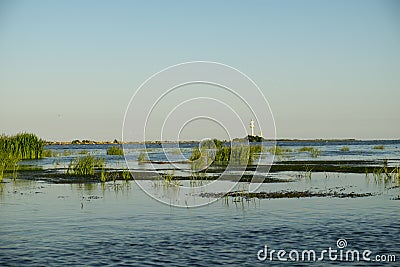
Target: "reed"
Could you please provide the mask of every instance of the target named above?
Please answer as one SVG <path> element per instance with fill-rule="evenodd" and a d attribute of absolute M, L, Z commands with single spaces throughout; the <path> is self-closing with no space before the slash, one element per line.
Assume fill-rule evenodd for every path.
<path fill-rule="evenodd" d="M 197 170 L 206 168 L 211 164 L 220 164 L 224 165 L 229 163 L 243 165 L 249 164 L 253 164 L 254 160 L 260 153 L 264 151 L 264 148 L 260 145 L 235 144 L 231 144 L 231 146 L 223 146 L 223 142 L 216 139 L 214 139 L 209 141 L 213 143 L 202 143 L 200 148 L 196 147 L 192 148 L 192 153 L 190 157 L 190 161 L 192 161 L 192 168 Z"/>
<path fill-rule="evenodd" d="M 384 145 L 377 145 L 372 148 L 378 150 L 383 150 L 385 148 Z"/>
<path fill-rule="evenodd" d="M 300 152 L 309 152 L 311 155 L 311 157 L 315 158 L 319 156 L 321 154 L 321 150 L 317 148 L 311 147 L 305 147 L 307 146 L 300 148 L 297 150 Z"/>
<path fill-rule="evenodd" d="M 139 164 L 144 163 L 148 161 L 148 158 L 147 153 L 142 151 L 142 153 L 141 151 L 138 157 L 138 162 L 141 163 Z"/>
<path fill-rule="evenodd" d="M 293 151 L 289 148 L 287 148 L 279 146 L 273 146 L 268 149 L 268 152 L 277 156 L 281 156 L 289 153 Z"/>
<path fill-rule="evenodd" d="M 341 148 L 340 151 L 345 152 L 347 152 L 351 149 L 347 146 L 345 146 Z"/>
<path fill-rule="evenodd" d="M 112 146 L 107 149 L 107 155 L 119 155 L 123 156 L 124 154 L 123 150 L 121 146 Z"/>
<path fill-rule="evenodd" d="M 26 159 L 39 159 L 43 157 L 43 152 L 44 140 L 40 139 L 36 135 L 29 133 L 19 133 L 19 134 L 12 136 L 0 135 L 0 150 L 16 157 L 21 160 Z"/>
<path fill-rule="evenodd" d="M 96 169 L 103 169 L 104 171 L 105 164 L 105 160 L 102 158 L 95 157 L 91 155 L 85 155 L 87 156 L 78 157 L 71 161 L 69 165 L 67 170 L 67 174 L 75 175 L 80 176 L 90 176 L 94 175 L 95 168 Z"/>

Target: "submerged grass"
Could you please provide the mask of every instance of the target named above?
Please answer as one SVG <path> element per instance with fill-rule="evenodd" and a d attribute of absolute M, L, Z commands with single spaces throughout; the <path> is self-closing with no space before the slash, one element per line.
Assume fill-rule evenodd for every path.
<path fill-rule="evenodd" d="M 81 176 L 89 176 L 94 175 L 95 168 L 96 169 L 103 169 L 102 173 L 104 172 L 105 162 L 104 158 L 101 158 L 95 157 L 91 155 L 85 155 L 87 156 L 78 157 L 71 161 L 69 165 L 67 170 L 67 174 Z"/>
<path fill-rule="evenodd" d="M 384 145 L 377 145 L 372 148 L 378 150 L 383 150 L 385 148 Z"/>
<path fill-rule="evenodd" d="M 120 156 L 124 155 L 124 154 L 123 150 L 121 146 L 112 146 L 107 149 L 107 155 L 122 155 Z"/>

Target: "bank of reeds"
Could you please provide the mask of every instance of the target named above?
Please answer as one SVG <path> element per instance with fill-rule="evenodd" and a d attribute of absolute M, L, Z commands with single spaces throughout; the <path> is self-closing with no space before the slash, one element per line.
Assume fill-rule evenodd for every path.
<path fill-rule="evenodd" d="M 107 150 L 107 155 L 119 155 L 123 156 L 124 154 L 123 150 L 121 146 L 110 146 Z"/>
<path fill-rule="evenodd" d="M 205 143 L 203 142 L 200 147 L 194 147 L 191 154 L 190 159 L 194 165 L 194 169 L 203 169 L 207 167 L 212 164 L 222 164 L 220 165 L 234 164 L 243 165 L 252 164 L 258 155 L 263 151 L 263 147 L 260 145 L 251 145 L 238 143 L 236 144 L 232 144 L 229 146 L 224 146 L 222 141 L 215 139 Z"/>
<path fill-rule="evenodd" d="M 67 174 L 81 176 L 89 176 L 94 175 L 95 170 L 98 169 L 103 169 L 104 171 L 105 162 L 104 158 L 95 157 L 91 155 L 85 155 L 87 156 L 78 157 L 72 160 L 68 167 L 67 172 Z"/>

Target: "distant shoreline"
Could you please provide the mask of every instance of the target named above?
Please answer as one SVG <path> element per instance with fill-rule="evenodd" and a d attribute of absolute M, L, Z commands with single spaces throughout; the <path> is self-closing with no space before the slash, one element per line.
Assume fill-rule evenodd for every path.
<path fill-rule="evenodd" d="M 124 142 L 115 140 L 113 141 L 105 141 L 83 140 L 81 141 L 77 140 L 72 141 L 46 141 L 45 144 L 48 145 L 96 145 L 96 144 L 100 145 L 107 144 L 111 145 L 132 144 L 150 144 L 173 143 L 180 143 L 184 144 L 197 143 L 201 140 L 194 140 L 172 141 L 126 141 Z M 400 141 L 400 139 L 356 139 L 352 138 L 342 139 L 291 139 L 286 138 L 282 139 L 264 139 L 264 142 L 323 142 L 362 142 L 383 141 Z M 241 141 L 241 139 L 237 139 L 234 141 Z"/>

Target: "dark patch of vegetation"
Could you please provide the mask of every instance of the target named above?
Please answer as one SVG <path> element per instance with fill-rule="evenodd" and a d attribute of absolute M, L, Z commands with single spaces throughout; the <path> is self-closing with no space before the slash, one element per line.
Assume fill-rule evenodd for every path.
<path fill-rule="evenodd" d="M 340 151 L 345 152 L 347 152 L 351 149 L 347 146 L 345 146 L 341 148 Z"/>
<path fill-rule="evenodd" d="M 227 197 L 238 198 L 242 201 L 254 198 L 263 199 L 269 199 L 292 198 L 298 198 L 321 197 L 349 198 L 367 197 L 377 195 L 373 193 L 358 193 L 352 192 L 348 193 L 338 192 L 314 192 L 306 190 L 307 191 L 288 191 L 266 192 L 255 192 L 237 191 L 225 193 L 201 193 L 200 196 L 210 198 L 218 198 Z"/>
<path fill-rule="evenodd" d="M 385 148 L 384 145 L 377 145 L 372 148 L 378 150 L 383 150 Z"/>

